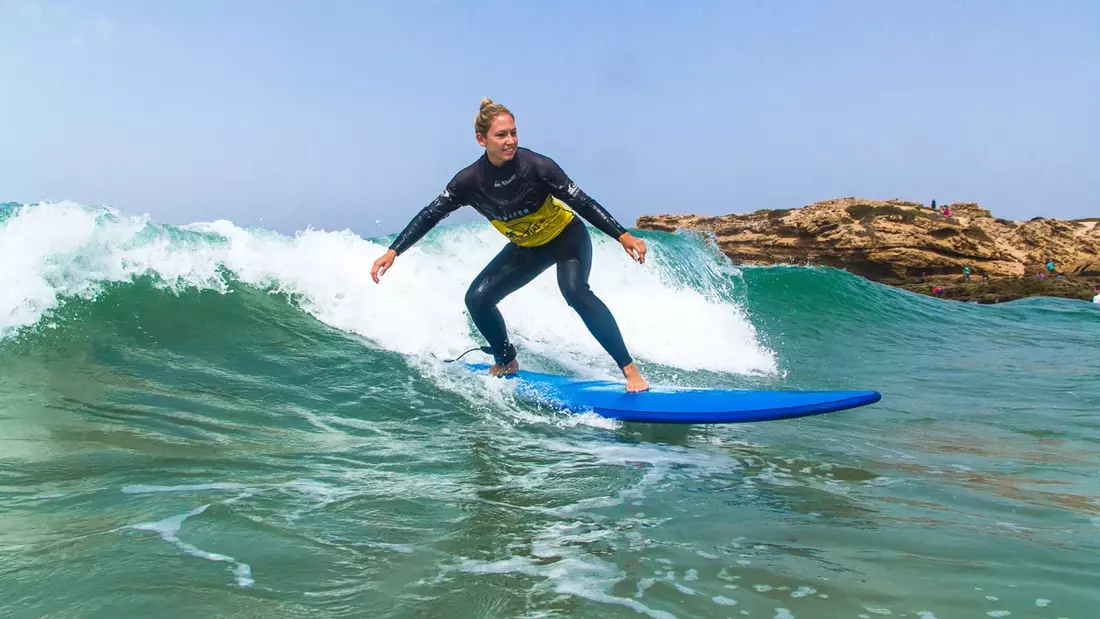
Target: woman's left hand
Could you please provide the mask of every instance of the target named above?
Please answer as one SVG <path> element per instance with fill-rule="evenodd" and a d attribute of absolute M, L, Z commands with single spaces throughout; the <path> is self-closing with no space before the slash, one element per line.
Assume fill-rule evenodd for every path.
<path fill-rule="evenodd" d="M 647 249 L 644 241 L 632 235 L 628 232 L 626 232 L 618 238 L 625 251 L 636 261 L 641 264 L 644 264 Z"/>

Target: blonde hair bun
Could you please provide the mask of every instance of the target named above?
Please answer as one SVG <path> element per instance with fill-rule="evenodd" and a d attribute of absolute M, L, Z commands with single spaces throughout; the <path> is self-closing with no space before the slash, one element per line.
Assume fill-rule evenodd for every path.
<path fill-rule="evenodd" d="M 502 114 L 514 117 L 508 108 L 498 103 L 495 103 L 490 97 L 483 97 L 480 102 L 479 111 L 475 118 L 475 133 L 479 135 L 484 135 L 488 133 L 493 122 L 497 116 Z"/>

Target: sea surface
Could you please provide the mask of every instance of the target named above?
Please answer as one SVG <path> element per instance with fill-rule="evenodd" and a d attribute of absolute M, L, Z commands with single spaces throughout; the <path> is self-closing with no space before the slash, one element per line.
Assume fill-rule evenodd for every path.
<path fill-rule="evenodd" d="M 396 262 L 378 286 L 370 281 L 369 267 L 391 239 L 311 229 L 292 236 L 217 221 L 174 227 L 112 209 L 60 203 L 0 204 L 0 617 L 530 617 L 712 617 L 811 618 L 1098 617 L 1100 597 L 1100 307 L 1082 301 L 1036 298 L 989 306 L 944 301 L 882 286 L 837 270 L 794 266 L 751 268 L 730 263 L 704 235 L 644 233 L 651 259 L 642 267 L 596 230 L 592 287 L 616 315 L 630 349 L 652 383 L 750 388 L 877 389 L 884 398 L 873 406 L 796 420 L 725 426 L 661 426 L 618 423 L 592 415 L 570 415 L 514 399 L 512 385 L 442 362 L 482 342 L 464 310 L 464 289 L 505 241 L 485 222 L 441 226 Z M 552 270 L 501 303 L 524 368 L 615 379 L 616 369 L 561 297 Z"/>

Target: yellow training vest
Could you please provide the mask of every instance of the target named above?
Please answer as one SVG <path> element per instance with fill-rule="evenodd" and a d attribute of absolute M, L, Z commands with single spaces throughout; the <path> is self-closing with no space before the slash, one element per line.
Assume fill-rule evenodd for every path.
<path fill-rule="evenodd" d="M 542 205 L 534 212 L 507 221 L 497 220 L 490 220 L 492 225 L 512 242 L 523 247 L 533 247 L 547 243 L 560 234 L 573 219 L 575 215 L 565 204 L 555 199 L 552 195 L 548 195 Z"/>

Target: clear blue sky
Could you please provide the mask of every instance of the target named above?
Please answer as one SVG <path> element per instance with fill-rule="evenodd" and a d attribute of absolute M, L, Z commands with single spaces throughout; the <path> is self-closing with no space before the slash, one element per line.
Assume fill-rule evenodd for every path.
<path fill-rule="evenodd" d="M 978 202 L 1003 218 L 1100 216 L 1100 1 L 856 1 L 752 2 L 558 1 L 550 2 L 190 0 L 186 2 L 0 0 L 0 201 L 58 199 L 113 206 L 172 224 L 225 218 L 285 232 L 313 227 L 352 230 L 367 236 L 398 231 L 461 168 L 480 155 L 471 124 L 480 96 L 490 95 L 516 112 L 521 144 L 555 158 L 573 179 L 629 226 L 639 214 L 744 212 L 762 208 L 788 208 L 840 196 Z M 477 217 L 469 208 L 456 222 Z"/>

